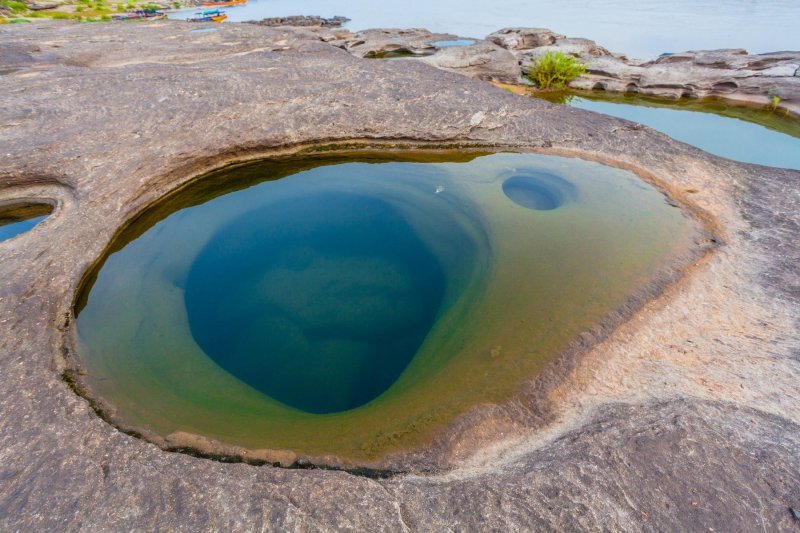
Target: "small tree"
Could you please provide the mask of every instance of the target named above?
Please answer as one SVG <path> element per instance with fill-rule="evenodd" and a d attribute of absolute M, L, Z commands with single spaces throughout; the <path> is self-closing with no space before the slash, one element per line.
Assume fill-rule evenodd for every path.
<path fill-rule="evenodd" d="M 560 51 L 549 51 L 534 59 L 531 64 L 527 76 L 529 80 L 541 89 L 563 89 L 566 85 L 586 72 L 587 65 L 579 62 L 575 57 L 567 55 Z"/>

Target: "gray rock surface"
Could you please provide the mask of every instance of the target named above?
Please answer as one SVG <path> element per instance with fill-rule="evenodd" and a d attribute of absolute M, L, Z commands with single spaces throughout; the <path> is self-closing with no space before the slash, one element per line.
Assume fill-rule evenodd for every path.
<path fill-rule="evenodd" d="M 319 32 L 228 23 L 211 33 L 191 33 L 191 23 L 167 22 L 138 25 L 42 23 L 0 27 L 0 199 L 52 199 L 56 212 L 31 231 L 0 244 L 0 523 L 6 531 L 233 530 L 560 530 L 797 531 L 791 508 L 800 508 L 800 238 L 800 172 L 741 164 L 718 158 L 627 121 L 518 96 L 420 62 L 363 60 L 325 41 Z M 339 471 L 298 470 L 225 463 L 169 452 L 108 425 L 62 379 L 74 340 L 72 306 L 80 280 L 120 227 L 161 196 L 214 167 L 230 162 L 300 150 L 309 145 L 350 142 L 380 147 L 453 145 L 543 152 L 591 159 L 627 168 L 664 188 L 676 201 L 707 222 L 722 245 L 685 271 L 685 275 L 613 332 L 588 342 L 593 347 L 577 360 L 566 360 L 543 401 L 536 380 L 514 401 L 486 408 L 425 453 L 446 458 L 447 469 L 375 479 Z M 552 411 L 544 426 L 527 422 L 544 400 Z"/>
<path fill-rule="evenodd" d="M 458 39 L 458 37 L 448 34 L 435 34 L 423 29 L 400 30 L 396 29 L 373 29 L 359 32 L 345 39 L 340 45 L 351 53 L 360 57 L 374 57 L 386 52 L 402 52 L 419 56 L 423 62 L 444 70 L 487 81 L 495 81 L 509 83 L 518 83 L 521 73 L 517 58 L 507 50 L 492 42 L 479 40 L 469 40 L 475 43 L 463 46 L 437 47 L 430 44 L 438 41 Z"/>
<path fill-rule="evenodd" d="M 330 18 L 326 18 L 318 16 L 304 16 L 294 16 L 266 18 L 256 21 L 248 21 L 248 23 L 264 26 L 277 27 L 283 26 L 296 27 L 319 27 L 338 28 L 350 20 L 347 17 L 337 16 Z"/>
<path fill-rule="evenodd" d="M 489 35 L 487 39 L 507 48 L 518 58 L 525 73 L 534 58 L 548 51 L 558 51 L 578 57 L 588 65 L 588 74 L 571 83 L 573 89 L 597 89 L 616 92 L 631 92 L 667 98 L 694 97 L 718 97 L 756 104 L 770 104 L 774 95 L 780 99 L 780 107 L 800 115 L 800 51 L 752 55 L 741 49 L 705 51 L 692 51 L 674 54 L 665 54 L 654 60 L 631 60 L 620 54 L 613 54 L 588 39 L 570 39 L 546 29 L 530 28 L 507 28 Z"/>
<path fill-rule="evenodd" d="M 369 29 L 343 36 L 341 41 L 332 43 L 359 57 L 365 58 L 387 52 L 402 52 L 421 56 L 434 53 L 437 49 L 430 44 L 436 40 L 456 38 L 448 34 L 436 34 L 424 29 Z"/>
<path fill-rule="evenodd" d="M 52 2 L 34 2 L 27 4 L 29 10 L 37 11 L 53 9 L 60 6 L 62 3 L 54 1 Z"/>
<path fill-rule="evenodd" d="M 428 57 L 424 57 L 421 61 L 444 70 L 487 81 L 494 81 L 506 83 L 518 83 L 521 73 L 518 62 L 514 56 L 506 50 L 488 41 L 480 41 L 472 45 L 441 48 L 434 54 Z"/>

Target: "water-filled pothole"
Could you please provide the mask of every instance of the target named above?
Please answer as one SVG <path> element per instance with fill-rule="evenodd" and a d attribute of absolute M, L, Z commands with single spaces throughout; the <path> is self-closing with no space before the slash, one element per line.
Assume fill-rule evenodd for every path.
<path fill-rule="evenodd" d="M 546 211 L 560 207 L 566 202 L 576 198 L 576 187 L 568 181 L 552 173 L 539 171 L 535 171 L 524 174 L 515 175 L 505 180 L 502 186 L 504 193 L 514 202 L 529 209 Z"/>
<path fill-rule="evenodd" d="M 12 203 L 4 206 L 0 206 L 0 242 L 30 230 L 53 212 L 53 205 L 42 203 L 20 202 L 22 203 Z"/>
<path fill-rule="evenodd" d="M 660 268 L 693 245 L 694 225 L 660 193 L 628 172 L 581 160 L 529 154 L 396 154 L 356 153 L 263 161 L 217 171 L 146 211 L 116 239 L 76 302 L 78 339 L 88 390 L 113 407 L 115 423 L 164 435 L 186 431 L 250 449 L 288 449 L 314 456 L 332 455 L 358 462 L 421 445 L 473 405 L 505 401 L 586 329 L 601 321 L 654 279 Z"/>

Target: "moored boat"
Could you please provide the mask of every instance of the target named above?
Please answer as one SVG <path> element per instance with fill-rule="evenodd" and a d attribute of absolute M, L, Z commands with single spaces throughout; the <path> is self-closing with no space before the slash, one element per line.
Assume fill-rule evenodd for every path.
<path fill-rule="evenodd" d="M 196 13 L 194 17 L 187 19 L 190 22 L 221 22 L 228 18 L 224 11 L 220 11 L 218 8 L 213 10 L 207 10 Z"/>

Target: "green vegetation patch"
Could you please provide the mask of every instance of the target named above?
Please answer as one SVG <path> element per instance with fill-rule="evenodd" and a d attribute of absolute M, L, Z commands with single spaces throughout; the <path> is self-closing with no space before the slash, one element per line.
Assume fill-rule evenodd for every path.
<path fill-rule="evenodd" d="M 14 0 L 0 0 L 0 6 L 5 7 L 9 9 L 15 13 L 23 13 L 27 11 L 27 5 L 22 2 Z"/>
<path fill-rule="evenodd" d="M 549 51 L 534 59 L 529 68 L 527 78 L 540 89 L 563 89 L 571 82 L 587 72 L 586 65 L 580 62 L 575 57 L 567 55 L 560 51 Z"/>

